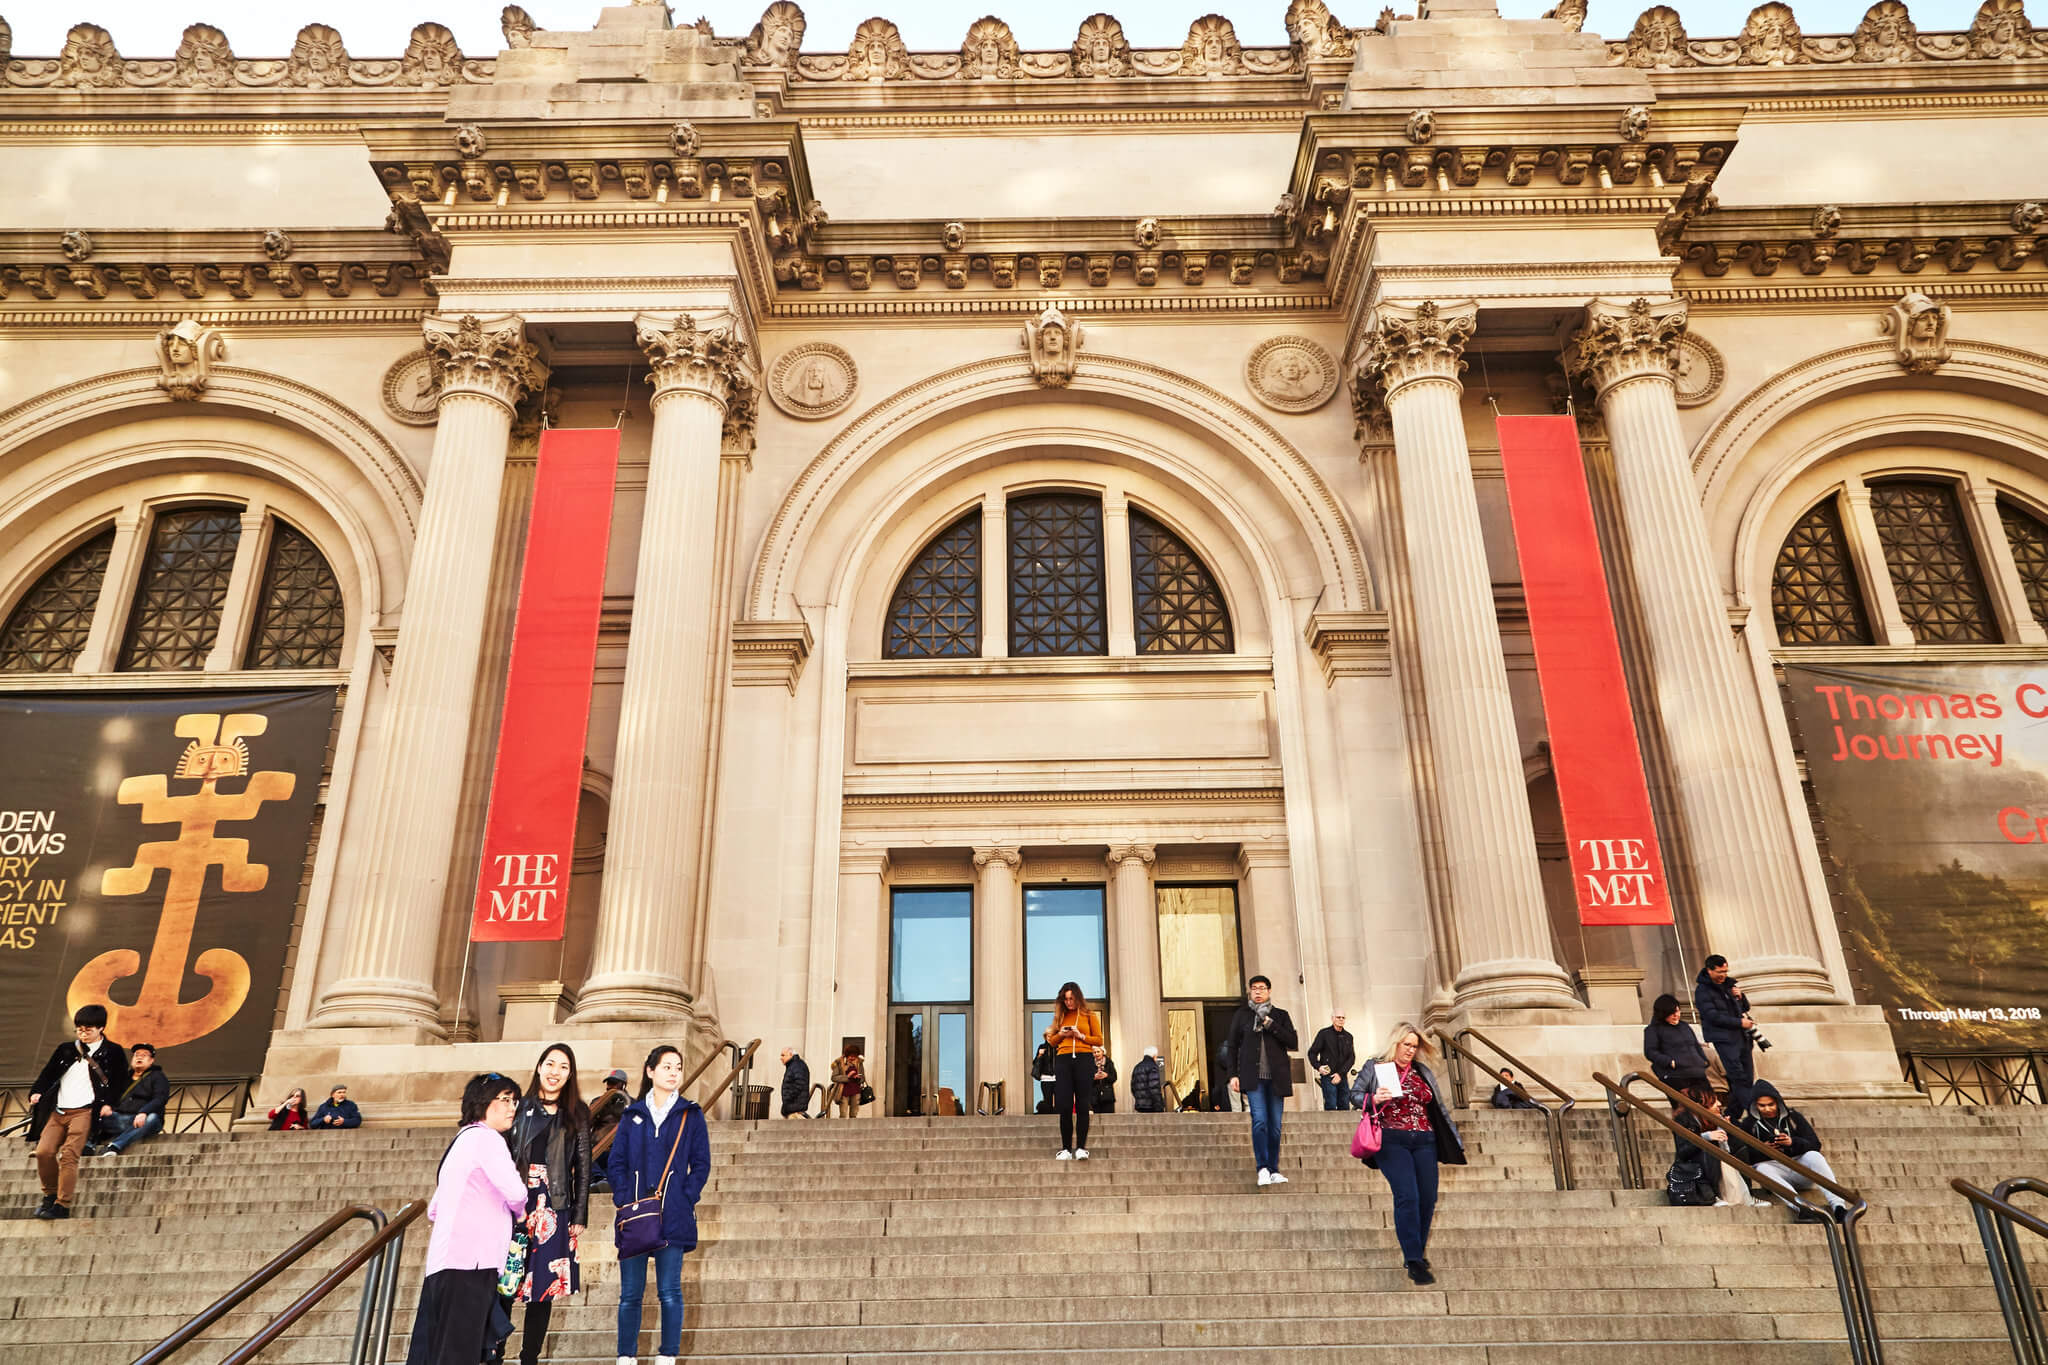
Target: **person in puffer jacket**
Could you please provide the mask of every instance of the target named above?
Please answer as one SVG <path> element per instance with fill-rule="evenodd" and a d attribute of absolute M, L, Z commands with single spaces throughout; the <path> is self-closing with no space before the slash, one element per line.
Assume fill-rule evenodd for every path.
<path fill-rule="evenodd" d="M 1164 1113 L 1163 1072 L 1157 1047 L 1147 1047 L 1141 1060 L 1132 1070 L 1130 1079 L 1135 1113 Z"/>
<path fill-rule="evenodd" d="M 1800 1112 L 1788 1106 L 1771 1082 L 1759 1080 L 1743 1128 L 1751 1136 L 1782 1153 L 1780 1159 L 1755 1162 L 1756 1169 L 1800 1191 L 1819 1188 L 1808 1176 L 1816 1173 L 1830 1180 L 1837 1179 L 1827 1158 L 1821 1153 L 1821 1143 L 1809 1122 Z M 1847 1203 L 1832 1191 L 1820 1189 L 1838 1220 L 1846 1211 Z"/>
<path fill-rule="evenodd" d="M 1690 1026 L 1683 1022 L 1679 1002 L 1673 994 L 1659 995 L 1652 1007 L 1652 1020 L 1643 1031 L 1643 1055 L 1651 1062 L 1656 1078 L 1674 1089 L 1683 1090 L 1703 1084 L 1708 1080 L 1708 1061 L 1704 1049 Z"/>

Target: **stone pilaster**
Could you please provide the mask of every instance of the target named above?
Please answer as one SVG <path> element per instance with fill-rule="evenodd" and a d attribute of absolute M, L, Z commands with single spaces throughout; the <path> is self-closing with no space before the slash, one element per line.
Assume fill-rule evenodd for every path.
<path fill-rule="evenodd" d="M 980 1081 L 1004 1081 L 1006 1099 L 1013 1112 L 1028 1112 L 1035 1101 L 1028 1071 L 1036 1039 L 1026 1039 L 1022 962 L 1023 939 L 1022 906 L 1017 880 L 1023 857 L 1016 848 L 991 846 L 975 848 L 976 888 L 973 977 L 975 1049 L 973 1068 L 976 1095 Z"/>
<path fill-rule="evenodd" d="M 1475 305 L 1425 303 L 1413 308 L 1382 306 L 1373 317 L 1360 368 L 1377 383 L 1391 421 L 1423 685 L 1430 722 L 1437 793 L 1447 833 L 1446 857 L 1461 967 L 1453 984 L 1461 1007 L 1575 1007 L 1579 1003 L 1553 951 L 1461 408 L 1462 353 L 1476 326 Z"/>
<path fill-rule="evenodd" d="M 1112 914 L 1116 926 L 1110 992 L 1113 1003 L 1109 1033 L 1110 1054 L 1116 1062 L 1120 1076 L 1127 1072 L 1147 1045 L 1166 1049 L 1157 910 L 1151 872 L 1156 856 L 1152 845 L 1112 845 L 1107 856 Z"/>
<path fill-rule="evenodd" d="M 1637 300 L 1625 307 L 1595 300 L 1565 350 L 1566 365 L 1595 388 L 1613 451 L 1618 492 L 1632 544 L 1657 548 L 1635 558 L 1636 587 L 1649 639 L 1658 708 L 1676 776 L 1678 796 L 1698 883 L 1708 951 L 1726 954 L 1751 1000 L 1761 1003 L 1832 1002 L 1836 997 L 1823 965 L 1754 690 L 1731 638 L 1677 406 L 1673 373 L 1687 315 L 1684 303 Z"/>
<path fill-rule="evenodd" d="M 515 407 L 522 396 L 544 384 L 547 372 L 517 317 L 479 318 L 428 317 L 423 336 L 439 378 L 438 429 L 407 584 L 367 840 L 371 860 L 351 922 L 339 978 L 324 991 L 311 1022 L 316 1026 L 399 1025 L 441 1032 L 440 1003 L 433 983 L 435 947 L 449 869 L 491 582 L 496 517 Z"/>
<path fill-rule="evenodd" d="M 715 599 L 718 493 L 724 434 L 751 431 L 758 395 L 749 348 L 730 327 L 702 328 L 693 319 L 637 319 L 637 336 L 651 363 L 653 426 L 608 829 L 606 870 L 590 976 L 579 996 L 578 1023 L 671 1018 L 690 1012 L 696 963 L 689 960 L 697 916 L 705 805 L 709 792 L 711 655 L 722 642 Z"/>

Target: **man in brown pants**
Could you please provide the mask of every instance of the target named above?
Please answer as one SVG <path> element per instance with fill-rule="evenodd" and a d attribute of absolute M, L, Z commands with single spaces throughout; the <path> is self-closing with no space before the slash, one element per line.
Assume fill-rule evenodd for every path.
<path fill-rule="evenodd" d="M 123 1049 L 103 1036 L 109 1015 L 102 1004 L 81 1005 L 74 1015 L 76 1040 L 59 1045 L 33 1085 L 29 1099 L 33 1120 L 41 1129 L 35 1153 L 44 1196 L 35 1216 L 47 1220 L 68 1218 L 74 1197 L 80 1156 L 97 1117 L 111 1115 L 119 1082 L 128 1072 Z"/>

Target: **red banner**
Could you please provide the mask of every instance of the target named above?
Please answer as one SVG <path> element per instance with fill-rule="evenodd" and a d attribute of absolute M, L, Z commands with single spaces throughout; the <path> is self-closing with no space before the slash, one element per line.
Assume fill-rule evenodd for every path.
<path fill-rule="evenodd" d="M 1498 417 L 1497 427 L 1550 741 L 1551 759 L 1568 842 L 1582 925 L 1666 924 L 1672 921 L 1669 895 L 1632 716 L 1574 420 L 1567 416 Z"/>
<path fill-rule="evenodd" d="M 617 430 L 550 430 L 542 434 L 471 935 L 473 941 L 536 941 L 562 938 L 579 799 L 619 443 Z"/>

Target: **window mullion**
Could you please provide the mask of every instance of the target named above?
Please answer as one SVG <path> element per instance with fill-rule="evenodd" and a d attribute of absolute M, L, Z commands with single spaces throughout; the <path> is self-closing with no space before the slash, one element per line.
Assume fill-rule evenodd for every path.
<path fill-rule="evenodd" d="M 1111 656 L 1132 657 L 1136 652 L 1133 569 L 1128 499 L 1119 493 L 1110 492 L 1103 498 L 1103 526 L 1106 585 L 1106 609 L 1109 652 Z"/>
<path fill-rule="evenodd" d="M 262 587 L 264 558 L 270 541 L 267 507 L 261 499 L 252 499 L 241 515 L 241 528 L 217 635 L 204 665 L 205 671 L 233 671 L 242 667 L 248 645 L 247 637 L 255 615 L 257 596 Z"/>
<path fill-rule="evenodd" d="M 85 645 L 73 667 L 75 674 L 105 673 L 114 671 L 126 621 L 138 586 L 148 537 L 148 517 L 141 503 L 126 505 L 115 516 L 115 537 Z"/>
<path fill-rule="evenodd" d="M 1968 496 L 1963 500 L 1967 527 L 1976 550 L 2002 639 L 2010 643 L 2048 644 L 2048 633 L 2033 616 L 1997 504 L 1997 490 L 1982 479 L 1965 477 L 1964 488 Z"/>
<path fill-rule="evenodd" d="M 994 490 L 986 497 L 982 506 L 981 549 L 981 658 L 1007 658 L 1009 651 L 1009 558 L 1007 528 L 1007 498 L 1004 490 Z"/>
<path fill-rule="evenodd" d="M 1871 507 L 1871 496 L 1868 486 L 1852 474 L 1845 484 L 1843 494 L 1848 510 L 1848 549 L 1865 592 L 1865 598 L 1875 609 L 1874 613 L 1882 645 L 1911 646 L 1916 643 L 1914 634 L 1904 618 Z"/>

